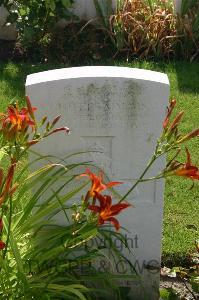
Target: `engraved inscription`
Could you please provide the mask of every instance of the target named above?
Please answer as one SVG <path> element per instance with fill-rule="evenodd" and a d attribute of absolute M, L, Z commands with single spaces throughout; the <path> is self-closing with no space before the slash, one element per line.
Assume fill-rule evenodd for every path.
<path fill-rule="evenodd" d="M 66 119 L 70 121 L 71 127 L 76 128 L 77 124 L 74 119 L 71 119 L 71 114 L 75 116 L 79 116 L 79 122 L 84 126 L 89 128 L 99 126 L 103 128 L 113 128 L 117 125 L 129 128 L 136 127 L 136 121 L 139 116 L 139 112 L 142 108 L 139 99 L 141 93 L 141 89 L 138 83 L 127 80 L 122 81 L 117 85 L 107 79 L 92 83 L 86 81 L 85 83 L 82 81 L 76 83 L 76 89 L 72 88 L 68 85 L 64 87 L 64 94 L 58 101 L 58 105 L 60 112 L 65 112 Z M 73 101 L 67 101 L 68 97 L 76 100 Z"/>
<path fill-rule="evenodd" d="M 89 151 L 88 156 L 89 160 L 95 163 L 99 168 L 103 169 L 106 173 L 110 175 L 112 172 L 112 141 L 114 137 L 112 136 L 85 136 L 80 138 L 83 140 L 85 151 Z"/>

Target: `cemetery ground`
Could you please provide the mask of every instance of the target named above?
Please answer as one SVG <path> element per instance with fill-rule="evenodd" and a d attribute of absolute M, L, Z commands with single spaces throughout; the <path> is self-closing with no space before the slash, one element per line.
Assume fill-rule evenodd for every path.
<path fill-rule="evenodd" d="M 167 180 L 165 194 L 163 242 L 163 264 L 168 267 L 177 266 L 187 266 L 189 253 L 194 250 L 194 246 L 195 242 L 198 238 L 199 220 L 198 216 L 199 206 L 199 190 L 197 184 L 193 187 L 191 181 L 180 178 L 174 178 L 172 177 Z M 193 128 L 198 127 L 199 108 L 198 104 L 199 88 L 198 84 L 199 72 L 199 63 L 194 62 L 193 64 L 185 62 L 166 63 L 150 62 L 142 62 L 138 61 L 131 63 L 107 61 L 97 63 L 101 65 L 112 65 L 134 67 L 153 70 L 166 73 L 169 77 L 171 89 L 171 98 L 177 98 L 178 110 L 184 110 L 186 113 L 181 126 L 185 134 Z M 24 64 L 5 63 L 0 65 L 0 83 L 1 87 L 0 92 L 0 108 L 2 112 L 10 101 L 18 100 L 22 102 L 24 98 L 24 85 L 27 74 L 58 68 L 69 67 L 69 65 L 57 64 L 42 64 L 38 65 Z M 192 154 L 192 159 L 194 164 L 198 165 L 199 159 L 198 155 L 199 149 L 198 141 L 196 139 L 189 142 L 189 149 Z"/>

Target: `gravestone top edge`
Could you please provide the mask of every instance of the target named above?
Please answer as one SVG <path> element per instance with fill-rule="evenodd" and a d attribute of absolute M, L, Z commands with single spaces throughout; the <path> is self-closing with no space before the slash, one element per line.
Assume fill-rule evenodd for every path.
<path fill-rule="evenodd" d="M 54 81 L 81 78 L 125 78 L 138 80 L 149 81 L 160 83 L 167 85 L 169 85 L 169 81 L 168 76 L 164 73 L 157 72 L 143 69 L 124 67 L 110 66 L 86 66 L 82 67 L 77 67 L 57 69 L 41 72 L 31 74 L 27 76 L 26 82 L 26 86 L 42 83 Z"/>

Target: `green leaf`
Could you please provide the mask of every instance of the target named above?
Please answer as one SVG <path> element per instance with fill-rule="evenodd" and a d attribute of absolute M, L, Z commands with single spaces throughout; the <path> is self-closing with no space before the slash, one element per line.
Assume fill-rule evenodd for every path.
<path fill-rule="evenodd" d="M 190 281 L 192 287 L 194 292 L 199 293 L 199 276 L 197 276 L 198 274 L 195 276 L 191 276 Z"/>
<path fill-rule="evenodd" d="M 178 300 L 178 297 L 172 288 L 167 288 L 169 289 L 163 288 L 165 289 L 160 289 L 160 295 L 161 299 L 166 300 Z"/>
<path fill-rule="evenodd" d="M 71 1 L 69 0 L 61 0 L 62 3 L 65 8 L 68 9 L 71 5 Z"/>
<path fill-rule="evenodd" d="M 4 157 L 6 154 L 5 150 L 6 149 L 2 148 L 0 150 L 0 163 L 1 161 Z"/>
<path fill-rule="evenodd" d="M 61 197 L 60 196 L 60 202 L 56 201 L 51 203 L 47 205 L 43 205 L 39 210 L 34 213 L 34 215 L 30 216 L 30 217 L 27 223 L 21 226 L 21 229 L 23 233 L 29 225 L 29 229 L 34 227 L 41 219 L 47 217 L 58 208 L 60 207 L 60 203 L 61 202 L 62 204 L 68 201 L 72 198 L 84 188 L 87 184 L 88 183 L 86 183 L 72 190 L 72 191 Z M 64 187 L 66 185 L 64 184 L 60 189 Z M 57 192 L 59 192 L 58 190 Z"/>
<path fill-rule="evenodd" d="M 10 232 L 10 239 L 9 237 L 10 246 L 16 262 L 18 270 L 25 285 L 28 286 L 28 283 L 26 275 L 24 271 L 22 258 L 19 250 L 17 244 L 17 242 L 13 236 L 12 232 Z M 4 226 L 7 233 L 8 233 L 8 222 L 7 218 L 4 218 Z"/>
<path fill-rule="evenodd" d="M 82 285 L 75 284 L 66 286 L 54 284 L 50 284 L 49 283 L 48 288 L 53 289 L 60 291 L 66 291 L 68 293 L 74 294 L 81 300 L 87 300 L 81 291 L 81 290 L 84 291 L 88 291 L 88 289 Z"/>
<path fill-rule="evenodd" d="M 182 0 L 181 7 L 181 15 L 185 15 L 188 11 L 188 10 L 193 8 L 198 2 L 198 0 Z"/>
<path fill-rule="evenodd" d="M 104 27 L 104 28 L 109 29 L 109 18 L 113 11 L 112 10 L 112 2 L 111 0 L 107 0 L 102 2 L 98 0 L 93 0 L 95 7 L 97 15 L 101 22 Z"/>
<path fill-rule="evenodd" d="M 45 2 L 46 8 L 52 10 L 50 11 L 54 11 L 56 7 L 55 1 L 53 0 L 45 0 Z"/>
<path fill-rule="evenodd" d="M 27 11 L 23 8 L 19 8 L 19 13 L 21 16 L 25 16 L 27 13 Z"/>

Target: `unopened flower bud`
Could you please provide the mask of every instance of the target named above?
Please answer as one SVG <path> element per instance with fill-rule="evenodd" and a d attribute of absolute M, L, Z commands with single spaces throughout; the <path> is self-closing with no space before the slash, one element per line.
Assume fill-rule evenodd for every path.
<path fill-rule="evenodd" d="M 199 128 L 198 128 L 194 130 L 178 140 L 177 143 L 181 143 L 191 139 L 191 138 L 198 137 L 199 137 Z"/>

